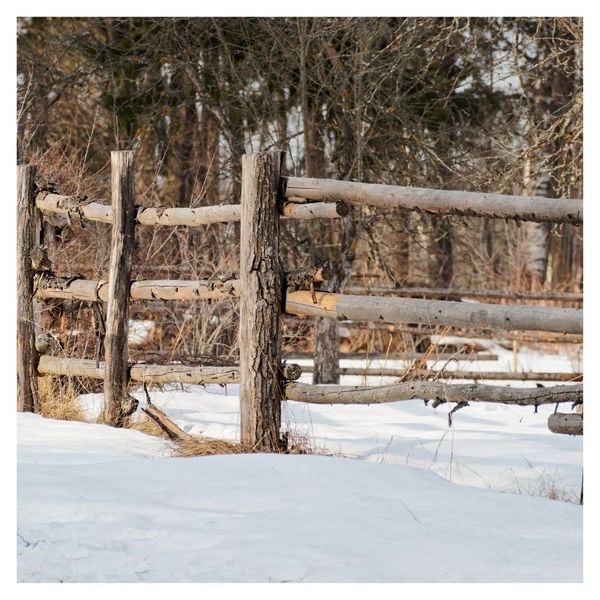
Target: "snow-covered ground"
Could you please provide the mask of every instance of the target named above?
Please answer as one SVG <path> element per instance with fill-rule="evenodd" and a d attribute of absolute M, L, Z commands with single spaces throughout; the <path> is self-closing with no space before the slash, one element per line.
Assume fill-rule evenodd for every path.
<path fill-rule="evenodd" d="M 20 581 L 457 581 L 580 581 L 582 577 L 582 509 L 577 504 L 533 496 L 544 495 L 577 499 L 581 483 L 582 439 L 549 433 L 546 422 L 554 407 L 522 408 L 474 404 L 454 414 L 452 429 L 448 425 L 448 405 L 434 409 L 418 401 L 369 406 L 318 406 L 291 402 L 284 404 L 284 425 L 296 440 L 331 456 L 255 455 L 173 458 L 169 443 L 131 430 L 119 431 L 101 425 L 52 421 L 33 415 L 19 415 L 18 524 L 18 577 Z M 239 434 L 239 402 L 236 386 L 187 386 L 184 390 L 175 386 L 151 393 L 153 401 L 189 433 L 236 440 Z M 529 351 L 520 353 L 522 370 L 574 370 L 573 357 L 544 355 Z M 498 347 L 499 363 L 480 363 L 483 370 L 505 370 L 513 364 L 513 353 Z M 91 421 L 96 416 L 102 397 L 93 394 L 80 399 Z M 457 367 L 475 371 L 473 363 L 462 362 Z M 343 383 L 363 383 L 357 377 L 344 379 Z M 516 382 L 511 385 L 532 385 L 536 382 Z"/>

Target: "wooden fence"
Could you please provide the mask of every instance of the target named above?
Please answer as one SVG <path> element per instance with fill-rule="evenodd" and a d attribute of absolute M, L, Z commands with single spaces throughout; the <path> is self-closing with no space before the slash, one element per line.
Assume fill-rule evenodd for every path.
<path fill-rule="evenodd" d="M 506 331 L 539 331 L 582 335 L 582 309 L 537 306 L 481 304 L 399 297 L 343 294 L 315 291 L 312 284 L 328 277 L 322 270 L 311 268 L 291 274 L 284 271 L 279 252 L 279 218 L 311 219 L 347 216 L 349 204 L 366 204 L 382 208 L 398 207 L 444 214 L 506 218 L 543 222 L 582 223 L 582 201 L 443 191 L 302 178 L 286 178 L 282 174 L 283 153 L 273 152 L 244 155 L 242 162 L 242 189 L 240 205 L 197 208 L 142 208 L 135 205 L 132 151 L 111 153 L 112 205 L 36 190 L 34 184 L 35 166 L 18 166 L 18 330 L 18 410 L 36 411 L 38 406 L 37 376 L 42 375 L 69 375 L 104 379 L 105 404 L 104 419 L 118 427 L 135 407 L 128 393 L 129 382 L 240 383 L 241 442 L 264 451 L 280 448 L 281 401 L 287 400 L 322 403 L 380 403 L 418 398 L 435 402 L 495 402 L 533 406 L 566 402 L 583 403 L 582 384 L 530 389 L 473 384 L 449 384 L 438 381 L 408 381 L 380 387 L 317 386 L 295 383 L 302 369 L 282 362 L 281 339 L 281 316 L 285 314 L 378 323 L 490 328 Z M 130 300 L 206 301 L 240 297 L 240 366 L 236 367 L 130 364 L 127 345 Z M 155 280 L 131 282 L 134 228 L 138 225 L 191 226 L 240 221 L 240 279 L 220 281 Z M 57 213 L 73 218 L 112 223 L 109 278 L 97 281 L 52 276 L 40 263 L 42 213 Z M 55 298 L 106 303 L 107 312 L 104 362 L 40 355 L 35 344 L 34 301 Z"/>

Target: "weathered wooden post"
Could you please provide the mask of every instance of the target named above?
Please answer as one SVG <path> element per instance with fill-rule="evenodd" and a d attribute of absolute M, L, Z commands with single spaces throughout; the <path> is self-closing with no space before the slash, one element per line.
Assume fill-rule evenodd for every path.
<path fill-rule="evenodd" d="M 113 220 L 110 259 L 105 343 L 104 418 L 106 422 L 118 427 L 122 425 L 123 419 L 135 409 L 128 395 L 128 322 L 131 268 L 134 246 L 135 214 L 135 204 L 133 158 L 133 151 L 112 151 L 111 156 L 111 175 Z"/>
<path fill-rule="evenodd" d="M 37 245 L 35 233 L 35 200 L 34 187 L 35 167 L 31 165 L 19 165 L 17 169 L 17 411 L 36 412 L 39 405 L 37 381 L 37 365 L 39 357 L 35 344 L 35 331 L 33 298 L 34 286 L 34 269 L 32 263 L 32 255 Z"/>
<path fill-rule="evenodd" d="M 279 212 L 278 208 L 281 166 L 284 156 L 282 152 L 267 152 L 242 156 L 242 163 L 240 262 L 240 392 L 241 414 L 241 442 L 260 450 L 271 451 L 279 448 L 281 444 L 279 433 L 283 392 L 281 383 L 280 318 L 283 300 L 283 270 L 280 262 L 279 247 Z"/>

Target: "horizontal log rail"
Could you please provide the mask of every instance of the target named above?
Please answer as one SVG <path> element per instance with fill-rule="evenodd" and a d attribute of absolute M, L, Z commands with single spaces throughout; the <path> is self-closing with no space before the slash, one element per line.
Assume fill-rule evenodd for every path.
<path fill-rule="evenodd" d="M 388 377 L 395 377 L 400 378 L 409 375 L 411 379 L 428 379 L 445 380 L 449 379 L 519 381 L 550 381 L 579 382 L 583 381 L 583 373 L 557 373 L 535 372 L 500 372 L 433 370 L 421 370 L 409 371 L 405 369 L 372 367 L 367 368 L 355 367 L 339 367 L 340 375 L 349 376 Z M 311 365 L 302 365 L 302 373 L 312 373 L 315 368 Z"/>
<path fill-rule="evenodd" d="M 447 328 L 443 326 L 434 327 L 420 326 L 410 327 L 384 323 L 345 321 L 340 321 L 340 327 L 351 329 L 385 331 L 395 334 L 406 334 L 423 337 L 433 336 L 467 338 L 464 344 L 470 344 L 469 338 L 477 339 L 484 338 L 490 338 L 527 343 L 550 343 L 583 344 L 583 334 L 561 334 L 541 332 L 537 335 L 486 330 L 473 326 L 472 330 L 467 330 L 466 326 L 459 328 Z M 308 316 L 285 314 L 286 320 L 293 323 L 312 325 L 313 321 Z M 440 343 L 433 344 L 440 346 L 455 345 L 459 342 L 452 342 L 452 344 Z"/>
<path fill-rule="evenodd" d="M 176 280 L 153 280 L 135 281 L 130 286 L 130 300 L 220 300 L 239 296 L 239 280 L 233 279 L 225 281 L 200 280 L 196 281 Z M 108 280 L 99 281 L 76 278 L 54 277 L 42 277 L 39 281 L 36 295 L 37 299 L 69 299 L 89 301 L 93 302 L 98 301 L 106 302 L 108 295 Z"/>
<path fill-rule="evenodd" d="M 241 212 L 240 205 L 232 204 L 192 208 L 176 207 L 172 208 L 164 207 L 137 207 L 136 222 L 145 225 L 186 226 L 198 226 L 217 223 L 239 222 Z M 74 218 L 106 223 L 112 223 L 113 219 L 112 206 L 94 201 L 83 200 L 77 197 L 49 193 L 37 197 L 36 206 L 41 211 L 59 214 Z M 338 218 L 349 214 L 349 207 L 342 202 L 324 203 L 313 203 L 305 205 L 300 205 L 296 203 L 286 202 L 281 206 L 280 215 L 285 219 Z"/>
<path fill-rule="evenodd" d="M 286 299 L 286 310 L 289 314 L 314 316 L 336 319 L 380 322 L 425 324 L 429 326 L 444 325 L 463 327 L 478 326 L 507 330 L 528 330 L 567 333 L 583 333 L 583 311 L 579 309 L 487 304 L 370 296 L 356 296 L 322 292 L 315 292 L 316 303 L 314 303 L 312 291 L 302 290 L 288 293 Z"/>
<path fill-rule="evenodd" d="M 313 303 L 313 293 L 307 290 L 299 290 L 286 293 L 286 310 L 289 314 L 317 316 L 343 320 L 364 320 L 380 322 L 425 324 L 430 326 L 443 325 L 463 327 L 482 326 L 506 330 L 531 330 L 570 333 L 583 333 L 582 311 L 578 309 L 501 305 L 369 296 L 355 296 L 321 292 L 314 292 L 317 303 Z M 132 282 L 129 297 L 133 300 L 214 300 L 238 297 L 240 293 L 239 280 L 234 279 L 226 281 L 147 280 Z M 74 299 L 92 301 L 106 301 L 108 294 L 108 282 L 71 278 L 43 277 L 38 280 L 36 295 L 37 299 Z"/>
<path fill-rule="evenodd" d="M 329 201 L 342 201 L 357 205 L 368 205 L 380 208 L 398 208 L 422 211 L 435 214 L 442 214 L 496 218 L 506 218 L 538 222 L 550 222 L 580 224 L 583 219 L 583 201 L 578 199 L 556 199 L 487 193 L 440 190 L 311 178 L 287 177 L 285 181 L 284 196 L 290 200 Z"/>
<path fill-rule="evenodd" d="M 142 383 L 153 383 L 216 384 L 239 383 L 239 366 L 194 366 L 179 364 L 156 365 L 135 363 L 130 366 L 130 381 Z M 41 357 L 38 366 L 38 374 L 42 376 L 47 375 L 81 377 L 103 380 L 105 376 L 104 363 L 100 361 L 97 367 L 95 360 L 58 357 L 45 355 Z M 302 368 L 296 364 L 288 364 L 283 366 L 283 375 L 285 379 L 292 381 L 296 380 L 302 375 Z"/>
<path fill-rule="evenodd" d="M 299 383 L 291 383 L 285 386 L 285 399 L 316 404 L 376 404 L 420 399 L 441 402 L 481 402 L 525 406 L 551 404 L 567 402 L 583 402 L 583 384 L 562 385 L 545 388 L 515 388 L 504 386 L 485 385 L 476 383 L 468 384 L 447 384 L 442 382 L 412 381 L 390 385 L 373 387 L 357 386 L 323 385 L 319 386 Z"/>
<path fill-rule="evenodd" d="M 375 286 L 350 286 L 345 288 L 344 292 L 349 294 L 370 295 L 419 296 L 430 298 L 444 297 L 455 298 L 463 297 L 468 298 L 481 298 L 517 300 L 530 300 L 572 302 L 583 302 L 583 293 L 551 292 L 517 291 L 483 290 L 459 288 L 449 288 L 403 287 L 395 288 Z"/>
<path fill-rule="evenodd" d="M 373 360 L 422 360 L 426 355 L 425 353 L 413 352 L 339 352 L 339 360 L 354 359 L 361 359 L 366 361 Z M 432 352 L 427 355 L 427 360 L 431 361 L 440 360 L 449 361 L 447 360 L 488 361 L 498 361 L 498 354 L 484 353 L 475 353 L 467 349 L 466 351 L 452 352 Z M 291 352 L 289 353 L 284 353 L 284 358 L 296 360 L 299 359 L 313 359 L 313 352 Z"/>

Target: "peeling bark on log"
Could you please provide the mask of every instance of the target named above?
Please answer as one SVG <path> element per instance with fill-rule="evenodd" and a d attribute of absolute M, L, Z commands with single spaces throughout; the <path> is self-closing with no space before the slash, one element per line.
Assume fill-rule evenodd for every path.
<path fill-rule="evenodd" d="M 105 402 L 103 412 L 105 421 L 116 427 L 121 427 L 124 416 L 123 406 L 128 396 L 128 335 L 129 297 L 131 268 L 134 248 L 135 202 L 133 163 L 133 151 L 112 151 L 111 156 L 112 205 L 114 219 L 112 231 L 106 324 L 105 353 L 105 375 L 104 384 Z"/>
<path fill-rule="evenodd" d="M 350 204 L 374 206 L 380 208 L 400 208 L 427 212 L 433 214 L 447 214 L 496 218 L 507 218 L 538 222 L 560 222 L 578 224 L 583 222 L 583 200 L 555 199 L 472 192 L 438 190 L 322 179 L 290 177 L 285 180 L 284 196 L 291 200 L 298 198 L 316 201 L 343 201 Z"/>
<path fill-rule="evenodd" d="M 583 311 L 579 309 L 497 305 L 414 299 L 410 298 L 386 298 L 374 296 L 355 296 L 322 292 L 316 292 L 317 305 L 313 301 L 311 291 L 295 291 L 287 294 L 286 303 L 286 312 L 290 314 L 320 316 L 340 320 L 365 320 L 377 322 L 408 323 L 426 324 L 430 326 L 443 325 L 462 327 L 482 326 L 506 330 L 530 330 L 569 333 L 583 333 Z"/>
<path fill-rule="evenodd" d="M 375 387 L 341 386 L 329 385 L 319 386 L 297 383 L 291 383 L 285 386 L 285 399 L 318 404 L 373 404 L 420 399 L 442 402 L 482 402 L 524 406 L 583 401 L 583 384 L 554 386 L 550 388 L 513 388 L 505 386 L 494 386 L 478 384 L 448 384 L 440 382 L 415 381 Z"/>
<path fill-rule="evenodd" d="M 39 357 L 35 344 L 35 331 L 33 298 L 34 286 L 34 270 L 32 264 L 32 255 L 37 245 L 35 233 L 35 208 L 34 187 L 35 167 L 31 165 L 22 165 L 17 167 L 17 341 L 17 411 L 36 412 L 39 404 L 37 381 L 37 365 Z"/>
<path fill-rule="evenodd" d="M 242 293 L 240 299 L 240 388 L 241 442 L 259 450 L 273 451 L 281 446 L 279 430 L 281 417 L 282 383 L 280 348 L 281 339 L 280 320 L 283 298 L 284 276 L 279 253 L 279 223 L 278 210 L 280 175 L 283 152 L 269 152 L 242 156 L 241 230 L 240 239 L 240 278 Z"/>
<path fill-rule="evenodd" d="M 145 280 L 131 283 L 129 294 L 130 300 L 180 300 L 184 301 L 205 300 L 220 300 L 239 296 L 239 280 L 234 279 L 226 281 L 219 281 L 201 280 L 197 281 L 177 280 Z M 99 300 L 105 302 L 108 298 L 108 282 L 81 279 L 50 277 L 44 277 L 40 279 L 36 296 L 43 299 L 59 298 L 84 300 L 94 302 Z"/>
<path fill-rule="evenodd" d="M 553 433 L 573 435 L 583 435 L 583 417 L 581 414 L 573 413 L 554 413 L 548 417 L 548 427 Z"/>
<path fill-rule="evenodd" d="M 193 208 L 175 207 L 136 207 L 136 222 L 145 225 L 182 226 L 198 226 L 216 223 L 240 222 L 241 206 L 233 204 Z M 82 219 L 112 224 L 113 218 L 112 206 L 97 202 L 84 200 L 71 196 L 48 193 L 37 197 L 36 204 L 39 209 L 45 212 L 64 215 L 78 222 Z M 329 203 L 321 202 L 308 205 L 299 205 L 295 203 L 284 203 L 280 209 L 280 216 L 285 219 L 296 219 L 337 218 L 348 214 L 349 209 L 347 205 L 342 202 L 333 202 Z"/>

